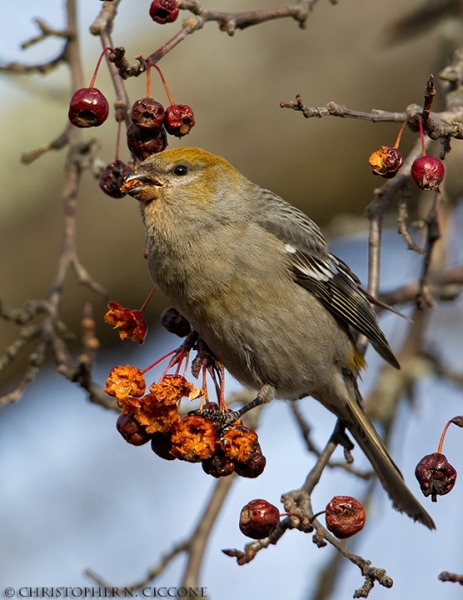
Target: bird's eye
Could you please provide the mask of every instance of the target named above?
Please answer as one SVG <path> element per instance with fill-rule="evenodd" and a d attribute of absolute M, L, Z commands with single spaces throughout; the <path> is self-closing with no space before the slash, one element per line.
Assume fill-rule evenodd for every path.
<path fill-rule="evenodd" d="M 188 170 L 189 169 L 185 166 L 183 165 L 179 165 L 174 168 L 173 173 L 178 176 L 183 176 L 187 174 Z"/>

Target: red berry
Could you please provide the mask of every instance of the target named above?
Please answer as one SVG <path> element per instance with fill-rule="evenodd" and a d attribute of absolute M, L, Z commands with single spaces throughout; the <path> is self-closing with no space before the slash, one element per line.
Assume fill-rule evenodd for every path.
<path fill-rule="evenodd" d="M 202 461 L 202 467 L 205 473 L 217 478 L 227 476 L 233 473 L 235 466 L 234 462 L 226 457 L 219 449 L 216 453 L 209 458 Z"/>
<path fill-rule="evenodd" d="M 193 126 L 195 125 L 195 121 L 192 109 L 188 105 L 174 104 L 166 108 L 164 125 L 168 133 L 177 137 L 182 137 L 188 134 Z"/>
<path fill-rule="evenodd" d="M 398 149 L 394 147 L 381 146 L 380 149 L 372 153 L 369 158 L 369 163 L 375 175 L 379 175 L 386 178 L 393 178 L 397 173 L 403 163 L 402 155 Z"/>
<path fill-rule="evenodd" d="M 152 98 L 146 98 L 138 99 L 133 105 L 131 111 L 131 121 L 141 129 L 158 129 L 162 127 L 164 121 L 165 111 L 161 103 L 158 102 Z"/>
<path fill-rule="evenodd" d="M 236 473 L 242 477 L 251 478 L 255 478 L 261 475 L 265 469 L 266 463 L 266 459 L 262 452 L 259 442 L 256 447 L 250 458 L 245 462 L 235 462 L 235 469 Z"/>
<path fill-rule="evenodd" d="M 172 307 L 167 309 L 162 313 L 161 318 L 161 323 L 169 332 L 177 335 L 182 338 L 187 336 L 191 331 L 191 326 L 188 320 L 179 313 L 175 308 Z"/>
<path fill-rule="evenodd" d="M 455 484 L 457 473 L 454 467 L 448 463 L 447 458 L 442 453 L 434 453 L 424 457 L 418 464 L 415 471 L 415 475 L 420 485 L 422 493 L 426 497 L 431 496 L 433 502 L 437 502 L 437 495 L 444 495 L 450 492 L 453 488 Z"/>
<path fill-rule="evenodd" d="M 161 24 L 169 23 L 173 22 L 177 19 L 179 12 L 179 0 L 153 0 L 150 7 L 149 12 L 150 16 L 156 23 Z"/>
<path fill-rule="evenodd" d="M 325 516 L 327 529 L 340 539 L 343 539 L 351 536 L 363 529 L 366 517 L 365 512 L 360 502 L 355 498 L 348 496 L 335 496 L 327 505 L 325 511 Z"/>
<path fill-rule="evenodd" d="M 239 526 L 242 533 L 248 537 L 255 539 L 260 539 L 268 537 L 280 522 L 280 514 L 278 508 L 267 501 L 262 499 L 257 499 L 251 501 L 242 508 L 240 515 Z"/>
<path fill-rule="evenodd" d="M 424 155 L 416 159 L 413 163 L 411 169 L 411 176 L 414 182 L 423 190 L 437 190 L 444 177 L 445 169 L 444 165 L 440 159 L 436 157 L 428 155 Z"/>
<path fill-rule="evenodd" d="M 153 451 L 160 457 L 166 460 L 175 460 L 175 457 L 170 453 L 171 447 L 172 449 L 171 437 L 169 433 L 164 433 L 159 431 L 152 434 L 151 441 L 151 447 Z"/>
<path fill-rule="evenodd" d="M 136 421 L 134 417 L 134 413 L 129 413 L 127 414 L 121 414 L 118 419 L 116 425 L 117 429 L 124 439 L 129 443 L 136 446 L 142 445 L 148 442 L 151 436 L 146 432 L 145 428 Z"/>
<path fill-rule="evenodd" d="M 101 126 L 107 118 L 109 113 L 109 105 L 107 100 L 101 91 L 94 87 L 78 89 L 71 98 L 68 115 L 71 123 L 76 126 L 81 128 Z"/>
<path fill-rule="evenodd" d="M 126 195 L 121 189 L 125 179 L 131 171 L 131 167 L 130 167 L 119 159 L 109 164 L 103 172 L 99 181 L 99 187 L 108 195 L 114 198 L 121 198 Z"/>
<path fill-rule="evenodd" d="M 158 129 L 141 129 L 131 122 L 127 130 L 127 145 L 130 151 L 141 162 L 153 154 L 163 151 L 167 146 L 167 137 L 165 129 L 162 127 Z"/>

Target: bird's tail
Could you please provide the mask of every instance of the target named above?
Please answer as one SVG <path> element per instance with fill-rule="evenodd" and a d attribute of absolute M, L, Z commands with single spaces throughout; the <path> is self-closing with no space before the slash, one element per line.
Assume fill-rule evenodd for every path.
<path fill-rule="evenodd" d="M 400 471 L 391 458 L 385 446 L 365 412 L 362 405 L 363 402 L 355 380 L 349 378 L 349 391 L 353 393 L 355 400 L 347 403 L 346 410 L 343 415 L 339 415 L 371 463 L 382 485 L 393 502 L 394 507 L 400 512 L 404 512 L 414 520 L 422 523 L 430 529 L 435 529 L 434 521 L 409 489 L 406 484 Z"/>

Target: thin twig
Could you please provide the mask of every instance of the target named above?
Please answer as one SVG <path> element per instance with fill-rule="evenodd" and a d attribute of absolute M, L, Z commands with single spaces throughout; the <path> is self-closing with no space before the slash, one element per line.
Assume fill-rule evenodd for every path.
<path fill-rule="evenodd" d="M 105 2 L 102 9 L 97 17 L 90 27 L 90 32 L 94 35 L 100 37 L 103 48 L 112 48 L 114 46 L 111 35 L 115 19 L 117 15 L 117 11 L 120 0 L 114 0 L 112 3 Z M 116 95 L 115 112 L 116 122 L 125 121 L 127 126 L 131 123 L 128 111 L 130 104 L 129 96 L 118 68 L 110 59 L 108 53 L 106 53 L 106 59 L 110 75 L 112 80 Z"/>
<path fill-rule="evenodd" d="M 293 18 L 298 22 L 301 28 L 305 28 L 311 11 L 318 0 L 301 0 L 289 5 L 272 9 L 248 11 L 237 13 L 208 10 L 204 8 L 195 0 L 181 0 L 180 8 L 191 12 L 193 16 L 183 20 L 182 27 L 175 35 L 160 48 L 145 58 L 153 65 L 191 34 L 203 28 L 207 22 L 218 22 L 221 31 L 233 36 L 237 29 L 242 29 L 277 19 L 286 18 Z M 130 64 L 125 57 L 125 49 L 120 47 L 113 50 L 108 59 L 116 65 L 122 78 L 136 77 L 145 71 L 144 61 L 139 56 L 135 57 L 139 64 Z M 104 9 L 92 27 L 92 33 L 99 32 L 102 28 L 105 21 L 111 20 L 114 13 L 103 15 Z"/>
<path fill-rule="evenodd" d="M 458 583 L 463 586 L 463 575 L 461 575 L 445 571 L 443 571 L 438 575 L 438 579 L 443 582 L 449 582 Z"/>
<path fill-rule="evenodd" d="M 84 574 L 100 587 L 115 590 L 121 590 L 128 589 L 135 591 L 142 589 L 147 586 L 152 582 L 163 572 L 176 556 L 180 555 L 188 550 L 188 540 L 175 545 L 171 550 L 163 555 L 157 565 L 149 569 L 143 578 L 129 585 L 118 588 L 112 585 L 111 585 L 90 569 L 85 570 Z"/>
<path fill-rule="evenodd" d="M 308 451 L 314 454 L 317 458 L 320 457 L 321 452 L 316 446 L 311 437 L 311 428 L 301 413 L 297 402 L 290 402 L 290 408 L 295 418 L 307 447 Z M 369 480 L 373 475 L 373 471 L 370 470 L 366 471 L 362 471 L 356 470 L 349 462 L 329 461 L 327 465 L 330 468 L 340 468 L 350 473 L 363 480 Z"/>
<path fill-rule="evenodd" d="M 190 538 L 189 545 L 188 559 L 181 583 L 181 587 L 192 588 L 199 586 L 199 579 L 206 545 L 210 537 L 210 534 L 229 492 L 232 485 L 236 478 L 235 473 L 227 477 L 220 478 L 215 485 L 209 500 L 196 528 Z"/>
<path fill-rule="evenodd" d="M 226 555 L 237 559 L 238 564 L 242 565 L 252 561 L 259 552 L 270 545 L 275 543 L 290 529 L 296 528 L 305 533 L 310 533 L 315 529 L 313 540 L 318 547 L 323 547 L 328 542 L 335 547 L 337 551 L 358 567 L 365 579 L 363 586 L 354 592 L 354 597 L 367 597 L 376 582 L 383 586 L 388 588 L 392 587 L 393 582 L 384 569 L 371 567 L 371 562 L 351 552 L 316 519 L 312 508 L 311 495 L 340 440 L 342 440 L 344 428 L 338 420 L 331 436 L 301 488 L 282 495 L 282 500 L 285 510 L 290 516 L 283 519 L 272 533 L 267 537 L 247 544 L 243 550 L 229 549 L 223 551 Z"/>
<path fill-rule="evenodd" d="M 418 307 L 422 308 L 425 306 L 433 307 L 435 303 L 433 298 L 429 291 L 428 282 L 429 270 L 431 262 L 431 258 L 435 243 L 439 240 L 440 236 L 439 224 L 437 218 L 437 204 L 440 192 L 436 192 L 432 206 L 428 214 L 423 221 L 418 224 L 418 228 L 427 227 L 426 242 L 422 270 L 417 298 Z"/>
<path fill-rule="evenodd" d="M 416 252 L 420 254 L 424 254 L 424 250 L 415 243 L 408 228 L 408 204 L 407 202 L 410 198 L 410 188 L 404 186 L 401 191 L 401 192 L 398 204 L 398 215 L 397 219 L 398 231 L 402 236 L 406 242 L 409 250 Z"/>

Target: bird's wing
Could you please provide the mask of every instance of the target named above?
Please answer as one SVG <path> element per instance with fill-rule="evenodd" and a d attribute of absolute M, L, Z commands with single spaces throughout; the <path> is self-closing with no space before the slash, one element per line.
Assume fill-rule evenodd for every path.
<path fill-rule="evenodd" d="M 344 262 L 330 253 L 325 240 L 318 226 L 303 213 L 271 192 L 265 192 L 266 211 L 258 211 L 264 215 L 259 221 L 259 225 L 275 236 L 283 243 L 288 254 L 289 265 L 296 283 L 310 292 L 337 318 L 366 336 L 380 355 L 394 367 L 399 368 L 399 364 L 379 326 L 375 313 L 359 280 Z"/>

